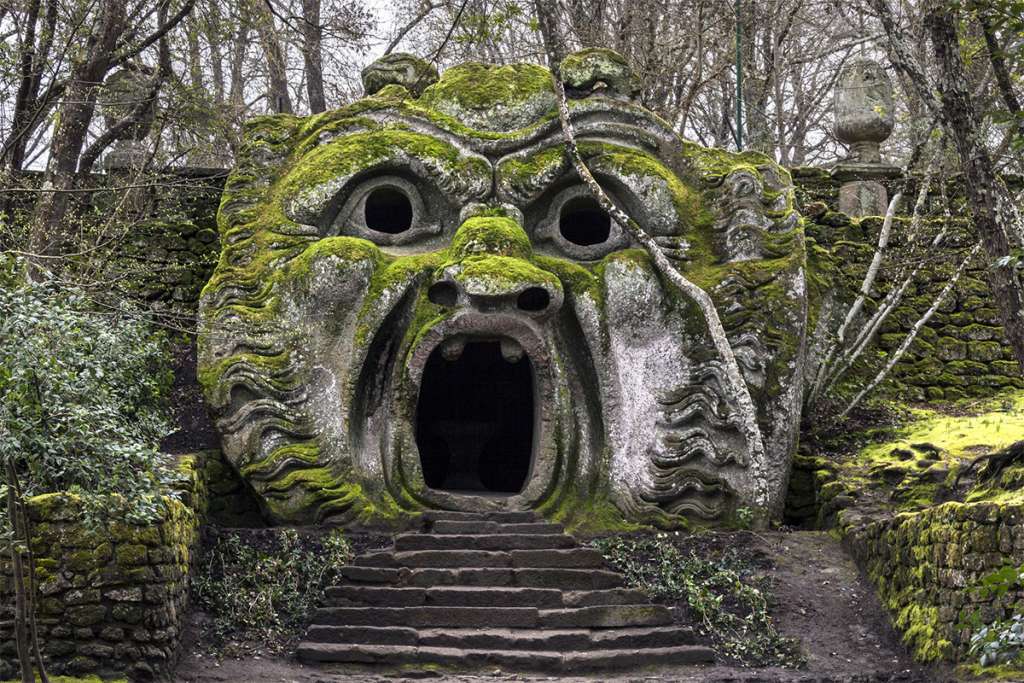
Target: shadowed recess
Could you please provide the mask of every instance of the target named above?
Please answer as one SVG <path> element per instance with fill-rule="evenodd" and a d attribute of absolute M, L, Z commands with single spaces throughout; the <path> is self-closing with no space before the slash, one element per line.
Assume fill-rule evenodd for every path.
<path fill-rule="evenodd" d="M 512 363 L 504 359 L 498 341 L 473 341 L 467 343 L 457 359 L 447 360 L 438 346 L 429 358 L 424 371 L 417 408 L 416 437 L 426 484 L 433 489 L 514 494 L 523 490 L 532 462 L 535 412 L 532 369 L 525 354 Z"/>

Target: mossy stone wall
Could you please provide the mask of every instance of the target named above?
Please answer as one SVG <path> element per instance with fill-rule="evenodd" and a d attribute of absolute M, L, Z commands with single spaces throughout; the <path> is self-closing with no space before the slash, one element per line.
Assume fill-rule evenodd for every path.
<path fill-rule="evenodd" d="M 987 259 L 982 252 L 968 266 L 952 292 L 941 305 L 894 368 L 882 390 L 907 401 L 936 401 L 989 396 L 1007 389 L 1024 387 L 1024 378 L 1004 337 L 1000 318 L 986 278 Z M 932 305 L 975 242 L 967 219 L 929 215 L 923 220 L 915 244 L 928 244 L 944 229 L 947 234 L 939 247 L 908 249 L 909 217 L 895 219 L 887 251 L 872 297 L 864 311 L 871 313 L 903 275 L 896 275 L 896 264 L 921 262 L 921 267 L 897 307 L 882 325 L 873 346 L 863 357 L 868 361 L 854 367 L 852 376 L 857 384 L 873 376 Z M 806 230 L 816 275 L 827 284 L 823 289 L 839 288 L 841 301 L 852 302 L 858 293 L 877 244 L 883 221 L 882 217 L 868 217 L 857 220 L 831 210 L 809 210 L 807 202 L 830 198 L 828 187 L 838 192 L 838 184 L 822 171 L 808 180 L 809 170 L 801 168 L 806 185 L 800 186 L 801 176 L 795 175 L 799 195 L 805 203 L 800 209 L 810 216 Z"/>
<path fill-rule="evenodd" d="M 210 277 L 220 252 L 216 218 L 227 170 L 182 168 L 146 180 L 144 187 L 113 193 L 101 189 L 76 196 L 75 210 L 83 233 L 91 236 L 98 244 L 91 252 L 100 263 L 86 263 L 94 278 L 108 286 L 112 293 L 146 306 L 158 314 L 180 319 L 180 327 L 188 328 L 195 315 L 200 291 Z M 24 193 L 14 208 L 10 229 L 0 233 L 0 248 L 22 249 L 26 239 L 35 193 Z M 116 184 L 103 174 L 93 174 L 88 181 L 90 186 L 100 188 Z M 18 181 L 27 186 L 38 185 L 41 179 L 39 172 L 25 172 Z M 121 212 L 118 219 L 106 224 L 116 208 Z"/>
<path fill-rule="evenodd" d="M 183 458 L 179 499 L 168 499 L 159 522 L 144 527 L 113 523 L 92 531 L 81 522 L 80 505 L 73 496 L 57 493 L 35 497 L 29 502 L 38 587 L 38 622 L 44 656 L 52 673 L 73 675 L 96 674 L 105 676 L 126 675 L 137 681 L 168 676 L 175 662 L 188 600 L 188 573 L 198 547 L 199 527 L 206 507 L 207 491 L 194 457 Z M 9 562 L 0 564 L 0 679 L 11 677 L 16 669 L 13 634 L 9 625 L 14 601 Z"/>
<path fill-rule="evenodd" d="M 839 518 L 845 542 L 878 591 L 880 597 L 916 658 L 922 661 L 951 660 L 962 661 L 969 647 L 973 623 L 985 624 L 1009 616 L 1012 606 L 1024 598 L 1024 590 L 1011 590 L 1000 596 L 991 595 L 981 589 L 982 579 L 1008 564 L 1024 565 L 1024 506 L 1012 505 L 947 503 L 916 513 L 909 513 L 857 526 L 843 525 L 842 513 Z"/>

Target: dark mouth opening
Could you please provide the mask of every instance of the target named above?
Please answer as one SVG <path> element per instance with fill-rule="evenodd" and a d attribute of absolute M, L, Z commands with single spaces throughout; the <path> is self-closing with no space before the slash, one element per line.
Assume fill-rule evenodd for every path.
<path fill-rule="evenodd" d="M 533 375 L 529 359 L 516 342 L 450 340 L 433 351 L 424 368 L 416 413 L 416 439 L 425 482 L 429 488 L 451 491 L 508 494 L 521 493 L 529 474 L 533 455 L 535 409 Z"/>

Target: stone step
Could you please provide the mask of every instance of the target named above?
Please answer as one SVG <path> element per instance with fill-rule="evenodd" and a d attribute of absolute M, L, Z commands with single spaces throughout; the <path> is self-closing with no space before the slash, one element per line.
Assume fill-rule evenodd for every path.
<path fill-rule="evenodd" d="M 432 523 L 428 531 L 435 534 L 564 534 L 564 525 L 544 522 L 516 523 L 503 523 L 487 521 L 450 521 L 440 520 Z"/>
<path fill-rule="evenodd" d="M 605 568 L 605 560 L 599 552 L 593 549 L 576 547 L 568 549 L 522 550 L 514 550 L 510 552 L 513 567 L 546 568 Z"/>
<path fill-rule="evenodd" d="M 551 629 L 547 630 L 494 628 L 484 629 L 416 629 L 405 627 L 360 627 L 315 625 L 309 629 L 305 640 L 310 643 L 346 643 L 502 650 L 533 650 L 550 651 L 575 650 L 579 651 L 670 647 L 696 644 L 696 639 L 692 630 L 686 627 L 632 628 L 598 630 L 578 629 Z"/>
<path fill-rule="evenodd" d="M 477 550 L 444 550 L 384 551 L 357 556 L 354 561 L 357 566 L 389 568 L 493 568 L 508 567 L 531 568 L 603 568 L 605 563 L 600 553 L 595 550 L 584 548 L 569 548 L 565 549 L 514 550 L 508 552 Z"/>
<path fill-rule="evenodd" d="M 580 670 L 615 669 L 660 665 L 708 663 L 714 661 L 714 653 L 709 648 L 698 646 L 682 646 L 663 648 L 620 650 L 596 650 L 581 652 L 559 652 L 553 651 L 470 649 L 346 643 L 320 643 L 304 642 L 299 645 L 297 653 L 300 660 L 312 663 L 356 663 L 374 665 L 432 664 L 455 668 L 467 668 L 500 667 L 515 670 L 537 670 L 547 672 L 575 672 Z"/>
<path fill-rule="evenodd" d="M 615 589 L 595 590 L 563 591 L 562 596 L 562 601 L 565 607 L 583 607 L 613 605 L 624 605 L 649 604 L 649 599 L 642 591 L 625 588 L 613 588 Z"/>
<path fill-rule="evenodd" d="M 528 511 L 502 511 L 480 512 L 444 511 L 442 510 L 423 512 L 423 520 L 428 523 L 440 521 L 454 521 L 469 522 L 476 521 L 504 523 L 531 523 L 544 521 L 536 513 Z"/>
<path fill-rule="evenodd" d="M 390 607 L 434 606 L 477 607 L 517 607 L 564 608 L 562 591 L 555 589 L 508 587 L 470 587 L 460 586 L 438 587 L 386 587 L 343 586 L 329 588 L 327 592 L 328 606 L 341 606 L 347 604 Z"/>
<path fill-rule="evenodd" d="M 419 644 L 419 631 L 414 628 L 399 626 L 353 626 L 311 625 L 308 630 L 306 636 L 306 641 L 310 643 L 350 643 L 384 645 L 398 645 L 415 646 Z"/>
<path fill-rule="evenodd" d="M 562 534 L 446 534 L 403 534 L 396 537 L 394 545 L 396 552 L 427 550 L 477 550 L 500 551 L 573 548 L 577 545 L 573 537 Z"/>
<path fill-rule="evenodd" d="M 692 630 L 688 628 L 669 627 L 665 628 L 631 628 L 600 630 L 572 629 L 425 629 L 418 632 L 418 642 L 419 646 L 503 650 L 516 649 L 539 650 L 575 650 L 653 648 L 695 644 L 696 640 Z"/>
<path fill-rule="evenodd" d="M 361 626 L 448 627 L 463 628 L 493 628 L 497 623 L 509 628 L 543 628 L 560 629 L 665 626 L 672 623 L 671 615 L 666 607 L 658 605 L 609 605 L 577 608 L 539 610 L 535 607 L 462 607 L 444 606 L 380 607 L 325 607 L 318 609 L 312 623 L 320 625 Z"/>
<path fill-rule="evenodd" d="M 670 611 L 662 605 L 639 604 L 637 605 L 609 605 L 547 610 L 540 610 L 538 617 L 539 627 L 547 629 L 608 628 L 668 626 L 673 623 Z"/>
<path fill-rule="evenodd" d="M 614 572 L 600 569 L 482 568 L 461 569 L 451 568 L 422 568 L 418 569 L 347 566 L 340 570 L 348 585 L 364 585 L 421 587 L 458 585 L 465 586 L 515 586 L 527 588 L 552 588 L 569 591 L 599 590 L 623 587 L 624 577 Z"/>
<path fill-rule="evenodd" d="M 312 623 L 319 625 L 358 626 L 397 626 L 421 628 L 428 627 L 487 628 L 499 624 L 512 628 L 537 628 L 539 621 L 539 610 L 534 607 L 449 607 L 419 606 L 415 607 L 323 607 L 315 612 Z"/>
<path fill-rule="evenodd" d="M 492 551 L 448 550 L 431 550 L 429 551 L 410 551 L 406 552 L 384 551 L 357 556 L 354 560 L 356 565 L 373 567 L 396 568 L 404 567 L 419 568 L 511 567 L 512 559 L 509 553 Z"/>

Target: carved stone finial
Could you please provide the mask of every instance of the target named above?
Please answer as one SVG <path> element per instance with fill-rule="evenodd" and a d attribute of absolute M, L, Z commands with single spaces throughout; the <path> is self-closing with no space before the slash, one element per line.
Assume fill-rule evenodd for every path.
<path fill-rule="evenodd" d="M 839 207 L 842 212 L 855 217 L 884 214 L 888 204 L 887 190 L 880 181 L 899 175 L 899 170 L 881 161 L 880 143 L 888 138 L 894 127 L 894 112 L 893 89 L 889 77 L 878 63 L 868 59 L 855 59 L 845 64 L 840 73 L 834 94 L 835 124 L 835 137 L 850 147 L 850 156 L 834 168 L 833 175 L 843 183 L 840 189 Z"/>
<path fill-rule="evenodd" d="M 894 112 L 893 89 L 889 77 L 878 63 L 867 59 L 857 59 L 847 63 L 842 69 L 837 84 L 834 97 L 835 119 L 835 134 L 838 139 L 851 147 L 851 160 L 863 163 L 881 163 L 880 144 L 890 136 L 894 127 Z"/>
<path fill-rule="evenodd" d="M 437 69 L 427 61 L 407 53 L 394 53 L 383 56 L 362 70 L 361 76 L 366 96 L 374 95 L 386 86 L 394 84 L 401 85 L 418 97 L 426 87 L 438 81 L 439 75 Z"/>
<path fill-rule="evenodd" d="M 115 72 L 106 78 L 99 94 L 98 99 L 106 127 L 111 128 L 133 113 L 141 101 L 149 95 L 150 88 L 149 77 L 146 67 L 130 65 Z M 121 132 L 103 160 L 104 167 L 110 170 L 125 168 L 136 168 L 142 164 L 148 155 L 147 146 L 142 142 L 149 133 L 155 118 L 156 106 L 149 106 L 146 111 Z"/>
<path fill-rule="evenodd" d="M 607 94 L 614 94 L 631 98 L 640 92 L 640 84 L 623 56 L 615 51 L 604 48 L 588 48 L 568 55 L 561 63 L 559 72 L 563 82 L 570 91 L 586 94 L 602 89 Z"/>

